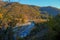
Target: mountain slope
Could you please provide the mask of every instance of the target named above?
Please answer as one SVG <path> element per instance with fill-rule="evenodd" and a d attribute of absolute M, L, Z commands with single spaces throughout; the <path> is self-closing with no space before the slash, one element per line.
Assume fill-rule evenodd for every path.
<path fill-rule="evenodd" d="M 0 2 L 0 16 L 1 16 L 0 22 L 1 21 L 0 24 L 2 25 L 2 24 L 6 24 L 7 25 L 8 23 L 12 21 L 12 23 L 13 23 L 12 26 L 13 24 L 15 25 L 14 23 L 17 23 L 16 20 L 21 23 L 23 23 L 26 22 L 28 20 L 42 19 L 42 18 L 45 18 L 46 15 L 46 19 L 48 17 L 47 15 L 50 14 L 50 15 L 57 15 L 58 13 L 60 13 L 60 10 L 56 8 L 53 7 L 38 7 L 38 6 L 33 6 L 33 5 L 24 5 L 24 4 L 21 4 L 16 2 L 8 3 L 7 2 Z M 46 12 L 48 12 L 46 13 Z M 42 14 L 44 14 L 42 15 Z M 39 22 L 38 20 L 37 20 Z M 45 12 L 44 11 L 45 11 Z M 44 16 L 43 15 L 44 15 Z M 42 16 L 43 16 L 43 17 Z"/>
<path fill-rule="evenodd" d="M 30 6 L 17 3 L 12 3 L 11 5 L 7 4 L 9 5 L 6 4 L 3 8 L 2 6 L 2 10 L 1 8 L 2 13 L 6 14 L 4 13 L 8 12 L 7 15 L 11 15 L 16 16 L 20 14 L 24 14 L 28 16 L 35 16 L 39 14 L 39 11 L 37 7 L 35 8 L 33 8 Z M 7 5 L 7 6 L 6 7 L 6 5 Z M 37 9 L 37 10 L 36 11 L 36 9 Z M 3 13 L 3 11 L 4 11 L 4 12 Z"/>
<path fill-rule="evenodd" d="M 17 25 L 14 23 L 17 23 L 16 21 L 20 22 L 19 23 L 23 23 L 27 21 L 28 20 L 38 19 L 36 18 L 40 16 L 40 13 L 38 7 L 35 6 L 34 8 L 30 6 L 26 5 L 20 4 L 16 2 L 11 3 L 7 3 L 1 2 L 1 3 L 5 5 L 1 5 L 0 3 L 1 7 L 0 5 L 0 12 L 1 18 L 0 22 L 1 20 L 0 24 L 2 25 L 5 24 L 6 25 L 10 25 L 9 22 L 13 22 L 10 24 L 14 25 Z M 13 23 L 14 24 L 12 24 L 12 23 Z"/>

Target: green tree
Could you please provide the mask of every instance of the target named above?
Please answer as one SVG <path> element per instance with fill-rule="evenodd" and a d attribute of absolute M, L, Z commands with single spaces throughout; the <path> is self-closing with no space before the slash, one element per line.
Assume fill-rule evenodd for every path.
<path fill-rule="evenodd" d="M 52 40 L 56 40 L 60 39 L 59 36 L 60 38 L 60 15 L 58 15 L 52 18 L 50 18 L 50 20 L 47 24 L 49 28 L 49 33 L 48 36 L 49 34 L 49 39 Z"/>

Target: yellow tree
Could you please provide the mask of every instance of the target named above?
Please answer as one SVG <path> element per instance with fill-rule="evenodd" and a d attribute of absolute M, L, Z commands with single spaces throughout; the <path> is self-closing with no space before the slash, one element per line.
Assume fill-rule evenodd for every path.
<path fill-rule="evenodd" d="M 0 13 L 0 19 L 2 19 L 3 18 L 3 14 Z"/>

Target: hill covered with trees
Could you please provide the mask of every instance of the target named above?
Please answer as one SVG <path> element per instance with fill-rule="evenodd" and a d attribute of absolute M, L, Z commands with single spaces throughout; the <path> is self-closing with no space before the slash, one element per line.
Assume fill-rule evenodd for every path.
<path fill-rule="evenodd" d="M 44 18 L 45 16 L 49 14 L 46 12 L 43 15 L 41 15 L 42 13 L 40 11 L 38 6 L 34 6 L 34 7 L 29 5 L 24 5 L 24 4 L 21 4 L 16 2 L 8 3 L 7 2 L 0 2 L 0 21 L 1 21 L 0 23 L 2 24 L 6 24 L 7 25 L 9 22 L 14 20 L 19 22 L 20 21 L 20 23 L 25 22 L 26 20 L 42 19 L 42 16 Z M 44 17 L 43 16 L 44 15 Z M 46 18 L 47 18 L 47 17 Z M 1 22 L 2 22 L 2 23 Z"/>

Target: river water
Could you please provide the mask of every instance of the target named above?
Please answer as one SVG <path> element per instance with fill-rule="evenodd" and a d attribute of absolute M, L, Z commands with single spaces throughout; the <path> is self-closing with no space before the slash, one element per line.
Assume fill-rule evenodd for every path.
<path fill-rule="evenodd" d="M 29 23 L 31 24 L 26 25 L 22 25 L 21 28 L 17 27 L 17 26 L 14 28 L 13 29 L 14 34 L 13 37 L 14 35 L 14 40 L 16 40 L 16 37 L 20 37 L 23 38 L 30 34 L 31 31 L 35 26 L 34 22 Z"/>

